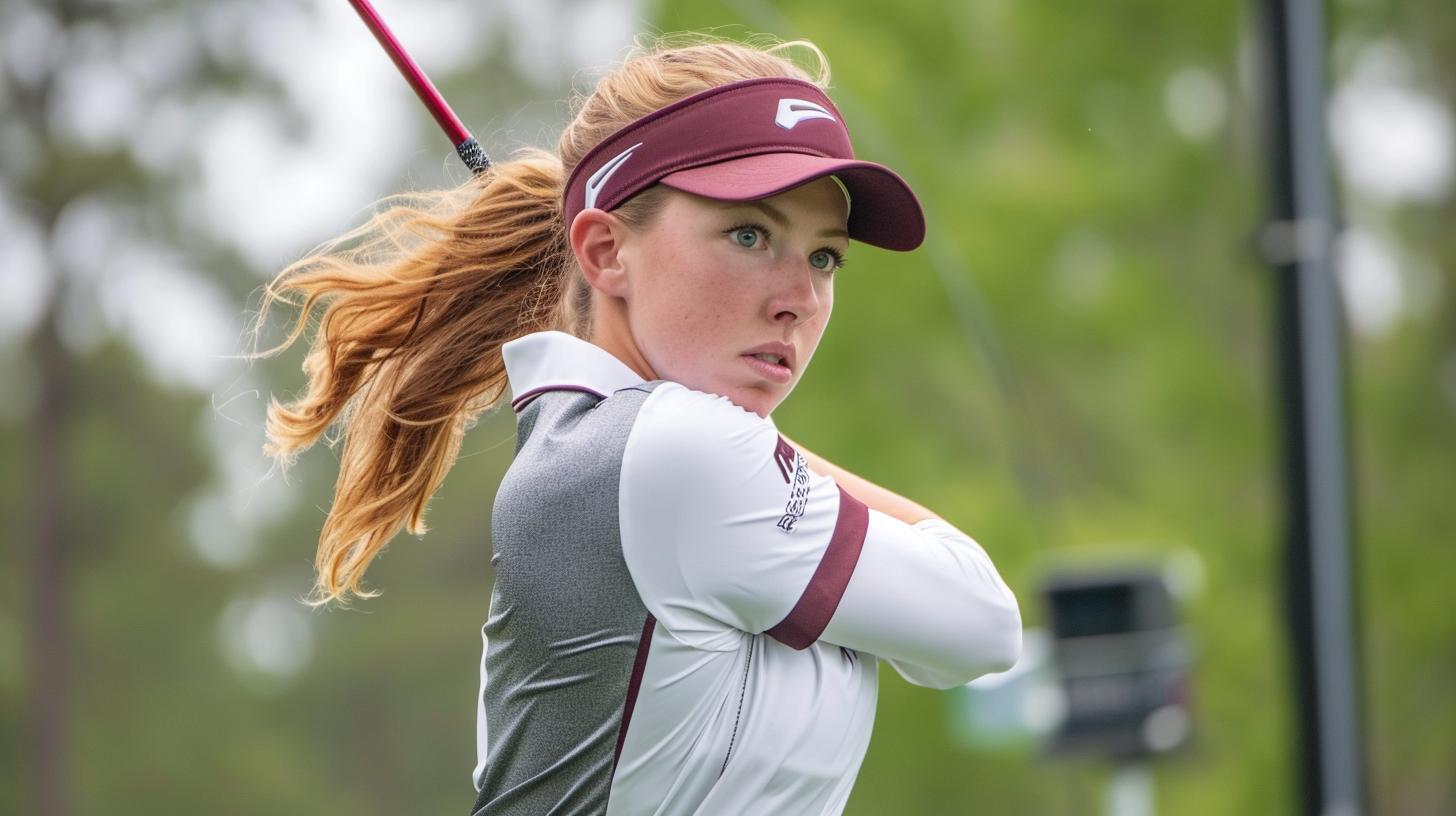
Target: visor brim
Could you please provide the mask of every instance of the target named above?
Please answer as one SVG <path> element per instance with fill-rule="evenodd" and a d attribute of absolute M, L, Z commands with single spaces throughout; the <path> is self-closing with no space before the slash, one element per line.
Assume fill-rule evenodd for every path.
<path fill-rule="evenodd" d="M 675 172 L 661 178 L 660 183 L 677 190 L 721 201 L 749 201 L 773 196 L 818 178 L 835 175 L 850 193 L 851 201 L 847 230 L 851 239 L 890 250 L 911 251 L 923 242 L 925 231 L 924 215 L 917 198 L 903 179 L 886 167 L 872 162 L 824 157 L 801 153 L 767 153 L 736 158 Z"/>

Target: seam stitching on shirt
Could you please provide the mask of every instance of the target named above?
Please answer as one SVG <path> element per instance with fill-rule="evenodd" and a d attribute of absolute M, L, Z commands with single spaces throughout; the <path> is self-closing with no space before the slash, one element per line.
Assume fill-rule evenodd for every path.
<path fill-rule="evenodd" d="M 720 778 L 726 770 L 736 739 L 736 735 L 746 696 L 746 684 L 752 659 L 755 644 L 751 643 L 749 648 L 741 683 L 739 705 L 736 713 L 733 731 L 730 737 L 729 747 L 719 774 Z"/>

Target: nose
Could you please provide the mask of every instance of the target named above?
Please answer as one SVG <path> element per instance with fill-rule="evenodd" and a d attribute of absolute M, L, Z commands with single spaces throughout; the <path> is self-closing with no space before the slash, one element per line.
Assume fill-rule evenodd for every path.
<path fill-rule="evenodd" d="M 775 288 L 770 304 L 770 311 L 774 321 L 792 326 L 805 322 L 817 314 L 822 305 L 822 294 L 820 290 L 820 282 L 816 279 L 815 272 L 804 259 L 797 262 L 788 261 L 775 277 L 780 285 Z"/>

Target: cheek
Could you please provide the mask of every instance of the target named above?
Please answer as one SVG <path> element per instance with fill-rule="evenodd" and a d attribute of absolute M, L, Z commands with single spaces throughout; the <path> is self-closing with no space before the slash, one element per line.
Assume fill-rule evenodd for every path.
<path fill-rule="evenodd" d="M 753 299 L 753 287 L 744 285 L 744 270 L 731 268 L 731 264 L 700 251 L 700 261 L 692 266 L 677 265 L 670 274 L 654 279 L 652 290 L 643 292 L 632 310 L 633 331 L 645 356 L 659 375 L 692 386 L 702 387 L 711 383 L 698 379 L 709 378 L 728 356 L 724 353 L 745 342 L 752 333 L 750 327 L 759 307 Z"/>
<path fill-rule="evenodd" d="M 719 323 L 727 321 L 731 309 L 727 299 L 728 295 L 718 283 L 716 277 L 700 268 L 686 268 L 679 266 L 669 273 L 658 278 L 652 291 L 644 293 L 647 308 L 644 316 L 652 320 L 652 330 L 690 339 L 700 335 Z"/>
<path fill-rule="evenodd" d="M 805 336 L 811 338 L 816 346 L 826 329 L 832 313 L 834 299 L 833 294 L 833 281 L 831 276 L 818 290 L 818 296 L 820 307 L 817 313 L 803 326 Z"/>

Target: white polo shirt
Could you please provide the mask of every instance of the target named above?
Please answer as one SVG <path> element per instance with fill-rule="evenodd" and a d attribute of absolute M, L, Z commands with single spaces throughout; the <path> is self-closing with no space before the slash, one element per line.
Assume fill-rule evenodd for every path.
<path fill-rule="evenodd" d="M 1017 603 L 981 546 L 941 519 L 907 524 L 867 507 L 808 466 L 771 423 L 725 399 L 668 382 L 647 383 L 601 348 L 561 332 L 541 332 L 507 344 L 504 356 L 524 434 L 496 506 L 497 583 L 486 633 L 478 723 L 477 814 L 531 811 L 684 814 L 837 814 L 843 810 L 869 741 L 877 692 L 877 660 L 885 660 L 912 683 L 944 689 L 1011 666 L 1020 652 L 1021 628 Z M 532 744 L 531 732 L 551 728 L 577 734 L 550 747 Z M 493 717 L 509 721 L 509 734 L 497 734 Z M 609 709 L 597 698 L 620 693 Z M 511 766 L 492 776 L 492 762 Z M 562 613 L 575 600 L 585 609 Z"/>

